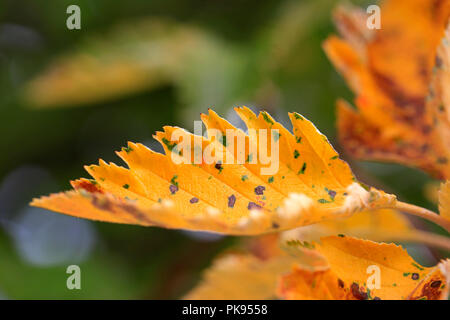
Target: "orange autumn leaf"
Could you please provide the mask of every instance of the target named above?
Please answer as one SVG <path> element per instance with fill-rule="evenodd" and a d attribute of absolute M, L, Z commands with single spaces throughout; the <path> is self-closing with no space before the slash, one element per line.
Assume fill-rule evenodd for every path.
<path fill-rule="evenodd" d="M 321 239 L 321 243 L 309 244 L 305 242 L 291 241 L 284 249 L 267 256 L 259 256 L 259 249 L 245 254 L 230 253 L 219 257 L 204 274 L 199 284 L 184 297 L 188 299 L 271 299 L 275 298 L 324 300 L 349 299 L 353 300 L 376 299 L 445 299 L 448 295 L 450 261 L 446 260 L 431 268 L 424 267 L 414 261 L 402 247 L 396 245 L 357 239 L 346 236 L 331 236 Z M 368 289 L 373 281 L 369 278 L 374 271 L 367 272 L 368 267 L 379 266 L 380 288 Z M 270 236 L 268 245 L 272 246 L 274 238 Z M 268 243 L 263 238 L 260 244 Z"/>
<path fill-rule="evenodd" d="M 298 240 L 311 242 L 316 241 L 323 237 L 338 234 L 343 234 L 354 237 L 375 241 L 394 241 L 418 243 L 430 245 L 450 250 L 450 246 L 445 236 L 440 235 L 425 231 L 417 230 L 405 215 L 398 211 L 393 209 L 379 209 L 369 211 L 359 212 L 348 218 L 342 218 L 326 221 L 312 225 L 286 231 L 281 234 L 282 241 Z"/>
<path fill-rule="evenodd" d="M 316 252 L 312 250 L 303 250 L 296 253 L 290 252 L 290 254 L 282 252 L 275 256 L 268 257 L 264 259 L 252 254 L 227 254 L 214 261 L 212 266 L 204 273 L 203 278 L 199 284 L 183 298 L 191 300 L 204 299 L 209 300 L 232 299 L 272 299 L 276 298 L 276 288 L 279 275 L 288 272 L 292 267 L 298 263 L 308 267 L 308 270 L 323 270 L 326 266 L 326 261 Z"/>
<path fill-rule="evenodd" d="M 393 244 L 377 243 L 370 241 L 347 237 L 330 236 L 322 239 L 320 244 L 316 244 L 317 250 L 328 260 L 329 269 L 317 271 L 304 270 L 301 266 L 295 266 L 291 272 L 281 277 L 277 291 L 279 296 L 286 299 L 355 299 L 359 300 L 376 299 L 390 300 L 407 299 L 426 299 L 430 300 L 447 299 L 448 293 L 450 260 L 446 260 L 431 268 L 423 267 L 413 260 L 403 248 Z M 379 276 L 378 288 L 377 281 L 373 277 L 376 272 Z"/>
<path fill-rule="evenodd" d="M 438 203 L 438 197 L 440 186 L 440 185 L 439 181 L 433 181 L 435 180 L 427 182 L 426 183 L 423 188 L 423 194 L 426 199 L 430 202 L 435 204 Z"/>
<path fill-rule="evenodd" d="M 283 239 L 288 240 L 297 239 L 303 241 L 317 241 L 322 237 L 341 233 L 360 238 L 377 241 L 393 240 L 388 237 L 394 237 L 399 233 L 404 233 L 414 230 L 412 223 L 404 215 L 397 211 L 392 209 L 378 209 L 378 210 L 359 212 L 348 218 L 344 219 L 337 219 L 326 221 L 313 225 L 299 228 L 287 231 L 282 234 Z"/>
<path fill-rule="evenodd" d="M 425 279 L 422 280 L 419 284 L 411 293 L 407 298 L 411 300 L 449 300 L 449 289 L 450 283 L 449 279 L 450 271 L 450 260 L 446 259 L 441 262 L 427 274 Z"/>
<path fill-rule="evenodd" d="M 439 192 L 439 212 L 442 217 L 450 221 L 450 180 L 449 180 L 444 183 L 442 183 Z"/>
<path fill-rule="evenodd" d="M 449 45 L 450 37 L 450 24 L 446 28 L 445 35 L 437 49 L 436 62 L 433 71 L 433 76 L 427 101 L 427 112 L 432 120 L 432 129 L 430 133 L 431 147 L 442 155 L 438 160 L 438 162 L 445 165 L 447 169 L 450 165 L 447 161 L 450 157 L 450 49 Z M 448 180 L 448 175 L 442 175 Z"/>
<path fill-rule="evenodd" d="M 192 300 L 206 299 L 211 300 L 234 299 L 274 299 L 277 280 L 277 275 L 289 270 L 293 262 L 291 258 L 287 256 L 280 259 L 272 259 L 268 262 L 258 260 L 257 258 L 249 255 L 236 255 L 227 255 L 214 261 L 212 267 L 204 273 L 204 278 L 200 285 L 187 294 L 183 299 Z"/>
<path fill-rule="evenodd" d="M 341 37 L 331 36 L 324 42 L 324 48 L 329 58 L 346 80 L 356 96 L 355 103 L 357 111 L 342 100 L 338 101 L 338 125 L 340 142 L 356 158 L 396 162 L 418 167 L 440 178 L 450 178 L 448 106 L 445 102 L 445 94 L 434 93 L 428 89 L 432 81 L 440 83 L 441 88 L 449 87 L 444 85 L 448 78 L 446 64 L 448 60 L 448 50 L 444 43 L 441 47 L 438 59 L 436 55 L 438 46 L 443 36 L 450 12 L 450 1 L 402 0 L 386 0 L 381 2 L 381 30 L 369 30 L 366 26 L 367 17 L 361 10 L 350 7 L 341 7 L 336 11 L 335 18 Z M 436 119 L 441 119 L 442 126 L 438 128 L 435 123 Z M 439 108 L 440 118 L 434 115 Z M 433 71 L 441 70 L 438 74 L 433 76 Z M 443 100 L 444 104 L 437 102 Z"/>
<path fill-rule="evenodd" d="M 291 272 L 282 276 L 280 282 L 277 292 L 279 296 L 287 300 L 341 300 L 348 299 L 355 300 L 351 294 L 349 289 L 344 287 L 343 282 L 329 269 L 321 271 L 310 271 L 297 267 L 293 267 Z"/>
<path fill-rule="evenodd" d="M 341 160 L 326 138 L 308 120 L 296 113 L 290 114 L 293 130 L 293 135 L 265 112 L 256 115 L 246 107 L 235 109 L 249 129 L 249 135 L 237 129 L 212 111 L 207 115 L 202 115 L 202 120 L 208 129 L 208 138 L 191 134 L 181 129 L 167 126 L 154 136 L 164 147 L 166 154 L 157 153 L 140 144 L 129 143 L 128 147 L 117 153 L 127 164 L 128 168 L 120 167 L 100 160 L 99 164 L 85 167 L 94 180 L 82 179 L 72 182 L 74 190 L 33 200 L 32 205 L 79 217 L 103 221 L 182 229 L 201 230 L 246 235 L 285 230 L 326 220 L 349 216 L 358 211 L 396 205 L 396 197 L 372 188 L 365 190 L 355 179 L 348 165 Z M 278 149 L 278 157 L 274 158 L 277 168 L 274 172 L 264 173 L 274 163 L 262 164 L 262 150 L 265 141 L 269 150 Z M 210 162 L 205 160 L 206 149 L 222 160 Z M 214 130 L 228 139 L 222 141 L 210 132 Z M 245 149 L 237 150 L 239 141 L 244 142 Z M 182 140 L 172 139 L 181 132 Z M 232 129 L 233 137 L 226 136 L 228 130 Z M 250 134 L 252 129 L 260 135 Z M 243 163 L 239 163 L 237 158 L 244 159 Z"/>
<path fill-rule="evenodd" d="M 279 276 L 290 271 L 295 265 L 301 265 L 305 270 L 314 271 L 326 270 L 328 266 L 324 257 L 318 252 L 312 249 L 298 246 L 281 247 L 278 234 L 269 234 L 263 236 L 247 238 L 243 246 L 245 253 L 227 253 L 218 257 L 204 273 L 201 280 L 184 298 L 189 299 L 204 299 L 208 300 L 229 299 L 276 299 L 276 289 Z"/>

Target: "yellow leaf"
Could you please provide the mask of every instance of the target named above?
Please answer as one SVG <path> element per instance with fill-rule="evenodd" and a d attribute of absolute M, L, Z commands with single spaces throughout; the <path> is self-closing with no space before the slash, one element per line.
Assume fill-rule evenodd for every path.
<path fill-rule="evenodd" d="M 440 187 L 440 183 L 437 181 L 428 181 L 430 182 L 426 182 L 423 188 L 423 194 L 428 201 L 432 203 L 437 204 L 438 202 L 438 196 Z"/>
<path fill-rule="evenodd" d="M 106 34 L 96 35 L 82 41 L 78 49 L 58 57 L 41 73 L 27 83 L 24 89 L 24 96 L 30 106 L 42 108 L 81 105 L 108 100 L 177 82 L 186 66 L 198 61 L 199 53 L 224 51 L 223 45 L 204 31 L 188 25 L 181 25 L 169 20 L 149 18 L 129 24 L 121 24 Z"/>
<path fill-rule="evenodd" d="M 440 215 L 446 219 L 450 220 L 450 180 L 449 180 L 444 183 L 441 184 L 441 187 L 439 191 L 439 209 Z"/>
<path fill-rule="evenodd" d="M 322 237 L 339 234 L 343 234 L 354 237 L 359 238 L 376 241 L 389 241 L 412 242 L 430 245 L 450 250 L 450 247 L 446 237 L 425 231 L 417 230 L 404 214 L 396 210 L 390 209 L 377 209 L 379 210 L 366 211 L 358 213 L 348 218 L 342 218 L 328 221 L 283 232 L 281 236 L 285 241 L 296 239 L 303 241 L 317 241 Z"/>
<path fill-rule="evenodd" d="M 407 298 L 411 300 L 448 300 L 449 296 L 450 274 L 450 260 L 447 259 L 442 261 L 426 275 L 426 278 L 422 280 L 419 284 Z"/>
<path fill-rule="evenodd" d="M 184 299 L 205 299 L 209 300 L 232 299 L 248 299 L 252 300 L 263 299 L 272 299 L 276 298 L 276 292 L 277 282 L 279 275 L 289 271 L 296 263 L 299 259 L 295 256 L 291 256 L 287 254 L 283 254 L 263 260 L 249 254 L 228 254 L 216 260 L 213 264 L 210 269 L 206 271 L 200 284 L 190 292 Z M 317 264 L 318 269 L 324 268 L 326 264 L 320 257 L 311 252 L 310 260 L 314 260 Z"/>
<path fill-rule="evenodd" d="M 340 159 L 326 138 L 308 120 L 296 113 L 290 114 L 293 127 L 293 135 L 265 112 L 256 115 L 246 107 L 235 110 L 248 126 L 249 135 L 237 129 L 212 111 L 207 115 L 202 115 L 202 119 L 208 129 L 208 138 L 191 134 L 178 128 L 165 126 L 163 132 L 159 132 L 154 136 L 164 147 L 166 154 L 157 153 L 140 144 L 129 143 L 128 147 L 117 153 L 128 165 L 128 169 L 100 160 L 99 164 L 85 167 L 94 180 L 80 180 L 73 183 L 75 190 L 33 200 L 32 205 L 71 215 L 97 220 L 174 228 L 211 231 L 232 234 L 259 234 L 290 229 L 327 220 L 351 216 L 354 212 L 396 205 L 396 197 L 372 188 L 366 190 L 356 181 L 348 165 Z M 263 152 L 277 146 L 279 151 L 268 163 L 263 161 Z M 240 141 L 245 143 L 240 156 L 237 147 Z M 207 149 L 214 155 L 213 161 L 206 156 Z M 220 141 L 216 133 L 224 135 L 228 139 Z M 230 128 L 235 136 L 226 136 Z M 277 169 L 269 173 L 263 171 L 273 169 Z M 238 162 L 239 157 L 245 160 Z"/>
<path fill-rule="evenodd" d="M 246 248 L 247 253 L 228 253 L 216 259 L 210 268 L 205 271 L 199 284 L 185 296 L 185 299 L 205 299 L 209 300 L 224 299 L 274 299 L 279 275 L 290 271 L 293 266 L 300 265 L 306 270 L 311 271 L 326 270 L 328 266 L 324 257 L 314 250 L 298 246 L 281 249 L 278 234 L 271 234 L 245 240 L 243 248 Z"/>
<path fill-rule="evenodd" d="M 316 244 L 317 250 L 326 257 L 329 264 L 329 270 L 306 272 L 297 265 L 292 272 L 281 279 L 278 293 L 282 298 L 301 299 L 384 299 L 392 300 L 403 299 L 447 299 L 448 294 L 449 272 L 450 260 L 446 260 L 431 268 L 424 267 L 415 262 L 404 249 L 397 245 L 380 243 L 348 237 L 334 237 L 322 238 L 321 244 Z M 377 272 L 379 276 L 379 288 L 370 287 L 377 284 L 373 277 Z M 314 283 L 320 287 L 316 290 L 303 291 Z"/>
<path fill-rule="evenodd" d="M 392 244 L 380 244 L 370 241 L 357 239 L 349 237 L 332 236 L 332 237 L 323 238 L 320 245 L 317 245 L 318 249 L 327 259 L 330 267 L 336 274 L 348 286 L 356 282 L 360 287 L 364 285 L 369 277 L 367 270 L 369 266 L 374 265 L 380 267 L 381 288 L 372 290 L 374 296 L 377 296 L 383 299 L 400 299 L 406 297 L 418 284 L 430 270 L 416 264 L 414 260 L 408 255 L 406 251 L 399 246 Z M 416 273 L 420 277 L 414 281 L 413 277 Z"/>
<path fill-rule="evenodd" d="M 361 19 L 361 10 L 350 7 L 340 7 L 335 15 L 337 25 L 342 37 L 330 36 L 323 45 L 329 58 L 344 77 L 356 95 L 355 103 L 358 110 L 354 110 L 344 101 L 338 101 L 338 121 L 339 137 L 342 143 L 353 156 L 364 159 L 391 161 L 421 168 L 440 178 L 450 177 L 449 147 L 450 143 L 448 127 L 445 139 L 441 129 L 437 129 L 433 121 L 434 116 L 427 105 L 427 96 L 434 96 L 429 90 L 432 79 L 433 67 L 438 67 L 437 62 L 447 62 L 448 58 L 435 61 L 436 51 L 445 29 L 450 12 L 450 1 L 396 0 L 384 0 L 381 7 L 381 30 L 367 30 L 366 19 Z"/>
<path fill-rule="evenodd" d="M 430 144 L 435 153 L 439 155 L 437 162 L 447 170 L 447 173 L 450 171 L 450 99 L 450 50 L 449 46 L 450 38 L 450 23 L 446 29 L 445 34 L 437 50 L 435 61 L 435 65 L 433 69 L 433 76 L 429 94 L 427 98 L 427 108 L 426 110 L 433 122 L 430 134 Z M 448 174 L 444 174 L 444 178 L 450 178 Z"/>
<path fill-rule="evenodd" d="M 337 300 L 352 299 L 354 297 L 349 293 L 350 289 L 344 287 L 344 285 L 331 270 L 317 271 L 310 271 L 304 270 L 298 267 L 293 267 L 293 270 L 289 273 L 287 273 L 281 277 L 277 291 L 277 296 L 281 297 L 287 300 Z"/>
<path fill-rule="evenodd" d="M 210 270 L 205 273 L 203 282 L 186 296 L 185 299 L 207 299 L 211 300 L 232 299 L 271 299 L 275 298 L 276 279 L 277 274 L 288 271 L 291 264 L 290 258 L 271 261 L 269 263 L 260 261 L 256 257 L 234 254 L 236 255 L 228 255 L 216 260 Z"/>
<path fill-rule="evenodd" d="M 290 230 L 283 233 L 283 238 L 287 240 L 296 239 L 310 241 L 317 241 L 322 237 L 340 233 L 352 236 L 371 240 L 375 241 L 394 240 L 389 237 L 395 237 L 397 233 L 409 232 L 415 228 L 413 226 L 405 216 L 396 210 L 388 209 L 378 209 L 378 210 L 359 212 L 348 218 L 331 220 L 323 222 L 313 225 Z"/>

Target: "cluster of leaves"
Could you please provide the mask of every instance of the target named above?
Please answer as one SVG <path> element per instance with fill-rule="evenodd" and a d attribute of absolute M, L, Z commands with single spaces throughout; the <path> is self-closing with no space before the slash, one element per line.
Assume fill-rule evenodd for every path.
<path fill-rule="evenodd" d="M 400 214 L 400 210 L 426 218 L 450 230 L 450 184 L 449 179 L 450 111 L 448 84 L 450 68 L 450 30 L 444 31 L 450 12 L 450 3 L 443 1 L 434 2 L 389 0 L 383 3 L 383 30 L 367 31 L 363 12 L 357 8 L 341 7 L 336 12 L 336 21 L 343 38 L 331 37 L 323 45 L 331 60 L 343 74 L 356 94 L 357 112 L 342 102 L 338 102 L 341 143 L 356 157 L 395 161 L 424 169 L 443 180 L 439 198 L 440 215 L 399 201 L 395 196 L 358 182 L 347 163 L 341 160 L 326 138 L 304 117 L 296 113 L 289 114 L 293 129 L 292 134 L 266 112 L 257 115 L 247 108 L 237 108 L 236 112 L 249 129 L 277 129 L 280 160 L 278 172 L 271 176 L 261 175 L 262 164 L 249 162 L 243 164 L 176 164 L 172 159 L 185 156 L 175 152 L 171 136 L 176 128 L 167 126 L 154 136 L 164 148 L 165 154 L 157 153 L 141 144 L 130 143 L 117 154 L 127 163 L 128 169 L 104 162 L 85 167 L 92 178 L 72 181 L 73 190 L 33 200 L 32 205 L 83 218 L 111 222 L 180 229 L 211 231 L 235 235 L 254 235 L 275 234 L 254 239 L 247 253 L 223 255 L 206 274 L 204 281 L 189 294 L 186 298 L 261 298 L 310 299 L 447 299 L 450 280 L 450 260 L 444 260 L 432 268 L 420 266 L 398 245 L 372 242 L 392 237 L 416 240 L 449 247 L 447 237 L 440 237 L 415 230 Z M 205 127 L 223 132 L 233 128 L 246 142 L 246 146 L 257 145 L 261 142 L 236 128 L 214 112 L 201 115 Z M 210 136 L 203 138 L 189 134 L 193 152 L 199 139 L 202 147 L 209 146 L 217 154 L 235 155 L 237 143 L 223 144 Z M 380 266 L 382 279 L 381 288 L 369 290 L 366 269 L 371 265 Z M 246 148 L 244 158 L 259 157 Z M 411 27 L 410 20 L 418 21 L 418 27 Z M 359 240 L 349 234 L 371 240 Z M 338 232 L 340 236 L 324 236 Z"/>

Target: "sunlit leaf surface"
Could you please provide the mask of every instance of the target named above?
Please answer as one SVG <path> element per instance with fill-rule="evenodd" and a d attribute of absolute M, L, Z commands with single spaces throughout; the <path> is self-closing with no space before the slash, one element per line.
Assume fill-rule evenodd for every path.
<path fill-rule="evenodd" d="M 94 180 L 83 179 L 71 182 L 75 190 L 33 200 L 32 205 L 79 217 L 104 221 L 171 228 L 212 231 L 230 234 L 257 234 L 290 229 L 327 220 L 351 216 L 354 212 L 395 205 L 396 197 L 372 188 L 366 190 L 355 179 L 348 165 L 341 160 L 326 138 L 307 119 L 296 113 L 289 114 L 294 128 L 292 134 L 265 112 L 256 115 L 246 107 L 235 109 L 250 131 L 259 132 L 259 136 L 246 134 L 212 112 L 201 117 L 208 130 L 216 129 L 216 134 L 222 132 L 225 138 L 227 129 L 232 129 L 235 135 L 230 139 L 218 140 L 215 135 L 206 137 L 196 136 L 178 128 L 165 126 L 163 132 L 159 132 L 154 136 L 164 147 L 166 154 L 157 153 L 140 144 L 131 143 L 117 154 L 127 163 L 128 168 L 106 163 L 100 159 L 100 164 L 85 167 Z M 279 154 L 271 163 L 263 164 L 261 151 L 269 146 L 278 146 Z M 223 160 L 209 162 L 205 160 L 205 152 L 200 152 L 200 162 L 195 162 L 199 150 L 212 150 L 213 154 Z M 182 131 L 186 144 L 172 138 Z M 272 172 L 264 173 L 276 162 L 277 169 Z M 240 141 L 244 141 L 245 149 L 237 150 Z M 238 158 L 245 160 L 238 163 Z"/>

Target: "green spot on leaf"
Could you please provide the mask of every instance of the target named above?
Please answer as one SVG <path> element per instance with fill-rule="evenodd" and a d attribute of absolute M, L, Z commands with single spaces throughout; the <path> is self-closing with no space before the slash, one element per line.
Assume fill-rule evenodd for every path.
<path fill-rule="evenodd" d="M 222 143 L 224 147 L 227 147 L 227 143 L 226 136 L 222 136 L 221 140 L 221 144 Z"/>
<path fill-rule="evenodd" d="M 123 146 L 122 151 L 126 151 L 124 152 L 129 153 L 133 151 L 133 149 L 131 147 L 127 146 L 128 147 L 124 147 Z"/>
<path fill-rule="evenodd" d="M 272 125 L 274 124 L 272 120 L 270 118 L 266 112 L 262 112 L 262 115 L 265 121 Z"/>
<path fill-rule="evenodd" d="M 177 188 L 178 186 L 178 182 L 175 180 L 179 177 L 176 175 L 174 175 L 171 180 L 171 184 L 176 186 Z"/>
<path fill-rule="evenodd" d="M 170 141 L 165 138 L 162 138 L 162 142 L 165 144 L 169 151 L 171 151 L 175 148 L 177 144 L 175 142 L 171 143 Z"/>
<path fill-rule="evenodd" d="M 299 171 L 298 174 L 304 174 L 307 167 L 307 166 L 306 162 L 304 162 L 302 167 Z"/>
<path fill-rule="evenodd" d="M 422 271 L 425 269 L 421 267 L 420 266 L 413 262 L 412 265 Z"/>

